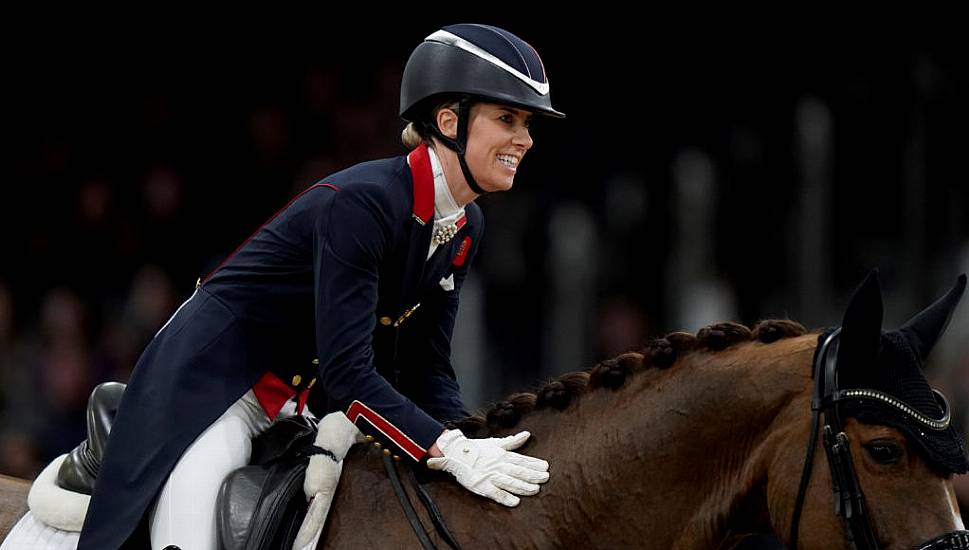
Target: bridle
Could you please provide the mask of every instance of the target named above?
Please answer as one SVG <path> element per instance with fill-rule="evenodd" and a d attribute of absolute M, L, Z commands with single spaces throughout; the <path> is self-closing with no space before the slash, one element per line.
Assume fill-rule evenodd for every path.
<path fill-rule="evenodd" d="M 933 390 L 944 416 L 939 419 L 929 418 L 895 397 L 877 390 L 861 389 L 838 389 L 837 360 L 841 329 L 839 328 L 828 334 L 817 353 L 813 368 L 815 390 L 811 405 L 812 410 L 811 431 L 791 525 L 790 548 L 796 550 L 800 517 L 811 474 L 821 414 L 824 418 L 822 441 L 831 474 L 836 514 L 842 518 L 846 537 L 852 548 L 859 550 L 875 550 L 879 548 L 866 508 L 864 495 L 853 465 L 849 441 L 843 427 L 841 404 L 849 400 L 869 400 L 894 408 L 927 429 L 941 431 L 948 428 L 950 421 L 950 408 L 944 396 L 938 390 Z M 919 545 L 916 550 L 969 550 L 969 531 L 960 530 L 948 533 Z"/>

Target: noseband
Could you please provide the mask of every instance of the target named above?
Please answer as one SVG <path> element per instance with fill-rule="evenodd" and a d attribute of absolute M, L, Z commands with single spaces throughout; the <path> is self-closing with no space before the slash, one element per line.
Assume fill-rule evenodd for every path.
<path fill-rule="evenodd" d="M 907 415 L 928 429 L 941 431 L 949 428 L 950 410 L 947 402 L 940 392 L 932 390 L 944 413 L 941 419 L 928 418 L 903 402 L 887 394 L 873 390 L 858 389 L 842 390 L 838 389 L 837 360 L 841 328 L 828 335 L 817 354 L 813 369 L 815 392 L 812 401 L 812 427 L 791 525 L 790 546 L 796 550 L 800 517 L 811 473 L 818 432 L 820 416 L 824 417 L 822 442 L 830 469 L 836 514 L 842 518 L 846 537 L 852 548 L 859 550 L 875 550 L 879 547 L 866 510 L 865 499 L 853 465 L 849 441 L 843 427 L 840 405 L 847 400 L 872 400 L 891 407 Z M 953 531 L 919 545 L 916 550 L 969 550 L 969 531 Z"/>

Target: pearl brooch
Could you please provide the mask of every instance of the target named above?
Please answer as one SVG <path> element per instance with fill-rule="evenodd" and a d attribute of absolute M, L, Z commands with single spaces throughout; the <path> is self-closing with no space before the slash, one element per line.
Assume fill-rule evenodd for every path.
<path fill-rule="evenodd" d="M 438 245 L 443 245 L 452 239 L 456 234 L 458 230 L 457 225 L 454 223 L 435 227 L 432 238 L 434 243 Z"/>

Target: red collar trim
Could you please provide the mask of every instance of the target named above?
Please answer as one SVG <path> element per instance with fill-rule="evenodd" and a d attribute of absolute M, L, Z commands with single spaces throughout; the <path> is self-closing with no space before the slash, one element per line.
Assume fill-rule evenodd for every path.
<path fill-rule="evenodd" d="M 422 143 L 408 155 L 408 161 L 412 176 L 413 184 L 413 215 L 425 224 L 430 221 L 434 213 L 434 185 L 433 174 L 429 155 L 426 144 Z"/>

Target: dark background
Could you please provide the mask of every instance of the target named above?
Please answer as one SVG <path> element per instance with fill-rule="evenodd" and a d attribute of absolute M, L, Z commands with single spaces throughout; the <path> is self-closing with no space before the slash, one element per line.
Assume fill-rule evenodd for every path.
<path fill-rule="evenodd" d="M 523 163 L 512 192 L 479 199 L 489 224 L 463 300 L 454 359 L 472 408 L 545 378 L 642 345 L 648 337 L 679 329 L 695 330 L 712 321 L 790 317 L 812 328 L 836 323 L 851 291 L 871 268 L 881 268 L 887 326 L 896 325 L 943 292 L 959 272 L 969 270 L 969 187 L 966 183 L 967 71 L 962 48 L 939 27 L 903 31 L 861 23 L 849 30 L 730 24 L 693 26 L 687 18 L 632 20 L 603 9 L 592 21 L 578 13 L 557 21 L 549 16 L 401 15 L 384 21 L 324 14 L 249 14 L 245 26 L 219 18 L 139 21 L 132 16 L 122 25 L 32 24 L 7 68 L 7 179 L 0 202 L 0 380 L 3 384 L 0 471 L 27 477 L 83 437 L 83 407 L 90 388 L 102 379 L 125 379 L 147 341 L 208 271 L 298 191 L 337 170 L 368 159 L 404 154 L 397 115 L 399 80 L 408 55 L 423 37 L 446 23 L 474 20 L 501 26 L 530 42 L 544 57 L 555 107 L 569 116 L 564 120 L 538 120 L 533 127 L 535 146 Z M 934 364 L 935 380 L 964 404 L 969 380 L 969 308 L 963 305 Z"/>

